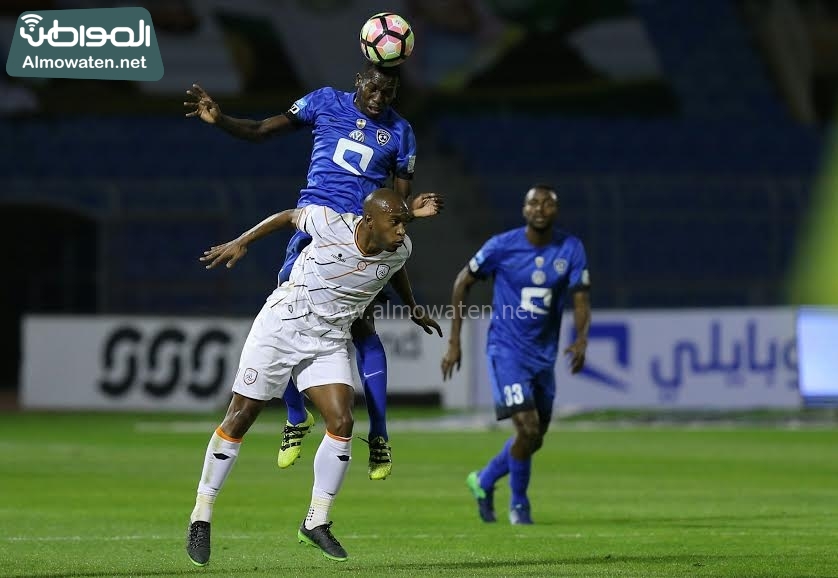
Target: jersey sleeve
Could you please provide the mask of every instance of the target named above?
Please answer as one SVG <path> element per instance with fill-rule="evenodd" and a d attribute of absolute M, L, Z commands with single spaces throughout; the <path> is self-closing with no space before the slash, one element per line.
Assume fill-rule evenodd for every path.
<path fill-rule="evenodd" d="M 400 140 L 400 146 L 397 157 L 395 175 L 399 178 L 409 180 L 413 178 L 416 156 L 416 139 L 412 128 L 410 124 L 405 121 L 405 127 Z"/>
<path fill-rule="evenodd" d="M 285 114 L 294 124 L 301 125 L 314 125 L 318 111 L 322 109 L 324 104 L 335 98 L 335 90 L 329 86 L 316 90 L 296 100 Z"/>
<path fill-rule="evenodd" d="M 583 244 L 578 239 L 571 257 L 570 270 L 569 276 L 568 291 L 571 292 L 590 289 L 590 280 L 586 254 Z"/>
<path fill-rule="evenodd" d="M 501 258 L 500 251 L 500 243 L 498 237 L 491 237 L 472 258 L 468 264 L 469 271 L 476 277 L 481 279 L 489 276 L 495 273 Z"/>
<path fill-rule="evenodd" d="M 311 204 L 299 209 L 297 220 L 297 228 L 311 236 L 315 242 L 322 241 L 329 243 L 337 243 L 354 239 L 354 229 L 348 216 L 342 215 L 327 207 Z"/>

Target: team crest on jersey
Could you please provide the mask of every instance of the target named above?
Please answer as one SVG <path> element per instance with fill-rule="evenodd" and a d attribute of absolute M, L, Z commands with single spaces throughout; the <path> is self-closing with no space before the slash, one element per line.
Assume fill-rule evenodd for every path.
<path fill-rule="evenodd" d="M 535 263 L 536 267 L 540 268 L 543 267 L 544 263 L 544 257 L 540 256 L 536 256 L 538 257 L 535 257 Z"/>
<path fill-rule="evenodd" d="M 562 274 L 566 271 L 568 263 L 565 259 L 556 259 L 553 264 L 555 270 L 558 274 Z"/>
<path fill-rule="evenodd" d="M 356 127 L 359 129 L 363 129 L 366 125 L 366 120 L 364 119 L 357 119 L 356 122 Z"/>
<path fill-rule="evenodd" d="M 351 139 L 361 143 L 364 142 L 365 137 L 363 132 L 360 130 L 354 130 L 348 135 Z"/>
<path fill-rule="evenodd" d="M 258 376 L 258 371 L 252 368 L 248 368 L 244 371 L 243 378 L 244 383 L 248 385 L 252 385 L 256 380 Z"/>
<path fill-rule="evenodd" d="M 387 144 L 390 140 L 391 136 L 389 132 L 383 129 L 377 129 L 376 134 L 376 139 L 379 145 L 383 146 Z"/>
<path fill-rule="evenodd" d="M 376 271 L 376 276 L 379 280 L 383 280 L 388 274 L 390 269 L 389 265 L 383 264 L 378 264 Z"/>
<path fill-rule="evenodd" d="M 537 270 L 532 273 L 531 280 L 536 285 L 543 285 L 546 280 L 546 274 L 541 270 Z"/>

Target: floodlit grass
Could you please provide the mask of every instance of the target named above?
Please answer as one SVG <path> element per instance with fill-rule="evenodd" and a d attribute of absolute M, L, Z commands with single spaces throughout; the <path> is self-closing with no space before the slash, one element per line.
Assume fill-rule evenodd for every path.
<path fill-rule="evenodd" d="M 594 429 L 555 428 L 535 460 L 530 494 L 536 526 L 509 526 L 504 513 L 509 491 L 504 484 L 497 489 L 498 524 L 482 524 L 463 481 L 468 472 L 481 466 L 499 448 L 510 431 L 466 432 L 391 432 L 395 464 L 392 478 L 371 483 L 366 476 L 366 445 L 354 442 L 354 461 L 333 512 L 333 530 L 351 555 L 347 563 L 330 562 L 314 549 L 296 543 L 296 530 L 307 510 L 312 480 L 311 462 L 323 429 L 306 439 L 302 461 L 285 472 L 275 468 L 278 429 L 251 432 L 215 509 L 212 562 L 205 568 L 194 568 L 184 553 L 185 533 L 208 437 L 221 415 L 190 417 L 84 414 L 5 414 L 1 421 L 2 479 L 0 486 L 0 575 L 5 576 L 443 576 L 836 576 L 838 567 L 838 431 L 831 429 L 625 427 L 609 429 L 607 422 Z M 258 423 L 279 424 L 283 418 L 272 409 Z"/>

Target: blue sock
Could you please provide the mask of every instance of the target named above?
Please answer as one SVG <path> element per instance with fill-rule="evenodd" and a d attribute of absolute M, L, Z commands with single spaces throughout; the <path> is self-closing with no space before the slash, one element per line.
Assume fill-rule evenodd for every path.
<path fill-rule="evenodd" d="M 303 395 L 297 389 L 292 379 L 288 384 L 283 395 L 283 399 L 286 404 L 288 413 L 288 421 L 292 424 L 298 424 L 306 421 L 306 410 Z"/>
<path fill-rule="evenodd" d="M 486 491 L 490 491 L 494 488 L 496 481 L 509 473 L 509 461 L 510 457 L 509 450 L 515 438 L 510 438 L 505 444 L 500 452 L 490 460 L 480 473 L 480 486 Z"/>
<path fill-rule="evenodd" d="M 530 457 L 522 461 L 515 459 L 510 453 L 509 460 L 509 464 L 511 497 L 511 502 L 512 509 L 519 506 L 528 510 L 530 505 L 527 495 L 527 491 L 530 479 L 532 458 Z"/>
<path fill-rule="evenodd" d="M 376 333 L 354 341 L 357 365 L 362 378 L 368 414 L 370 419 L 369 439 L 381 436 L 388 440 L 386 421 L 387 363 L 383 344 Z"/>

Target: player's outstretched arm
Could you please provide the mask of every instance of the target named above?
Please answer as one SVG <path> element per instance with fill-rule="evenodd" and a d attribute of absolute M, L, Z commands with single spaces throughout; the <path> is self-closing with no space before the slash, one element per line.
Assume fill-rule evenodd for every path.
<path fill-rule="evenodd" d="M 442 336 L 442 330 L 436 321 L 429 317 L 424 307 L 418 306 L 413 295 L 412 289 L 407 272 L 404 266 L 396 272 L 390 280 L 390 283 L 403 303 L 409 307 L 411 320 L 422 328 L 427 334 L 432 334 L 435 329 L 441 338 Z"/>
<path fill-rule="evenodd" d="M 247 252 L 247 248 L 250 243 L 275 231 L 284 227 L 296 225 L 299 209 L 290 209 L 272 215 L 231 241 L 212 247 L 203 254 L 198 261 L 207 262 L 206 268 L 210 269 L 219 264 L 226 262 L 226 268 L 232 268 Z"/>
<path fill-rule="evenodd" d="M 407 202 L 414 218 L 418 218 L 434 216 L 440 212 L 444 207 L 444 199 L 441 194 L 429 192 L 419 194 Z M 408 200 L 412 192 L 410 180 L 398 177 L 394 177 L 394 190 L 402 195 L 404 199 Z"/>
<path fill-rule="evenodd" d="M 577 374 L 584 366 L 588 336 L 591 320 L 591 313 L 589 293 L 585 290 L 581 290 L 573 293 L 573 311 L 574 321 L 577 337 L 575 341 L 565 350 L 565 354 L 569 357 L 569 363 L 572 374 Z"/>
<path fill-rule="evenodd" d="M 453 376 L 454 369 L 460 370 L 461 358 L 461 349 L 460 340 L 463 317 L 462 312 L 464 302 L 471 286 L 478 280 L 466 266 L 458 274 L 453 285 L 451 302 L 452 312 L 452 321 L 449 340 L 449 347 L 441 362 L 441 367 L 444 381 Z"/>
<path fill-rule="evenodd" d="M 260 121 L 230 117 L 222 113 L 219 106 L 200 85 L 196 84 L 186 91 L 187 99 L 184 104 L 187 110 L 185 117 L 198 117 L 205 122 L 215 125 L 236 137 L 252 141 L 260 141 L 283 132 L 288 132 L 293 129 L 293 123 L 284 115 L 279 115 L 267 118 Z"/>
<path fill-rule="evenodd" d="M 410 205 L 412 216 L 415 218 L 429 217 L 437 215 L 444 208 L 444 200 L 441 194 L 428 192 L 420 194 L 411 200 Z"/>

